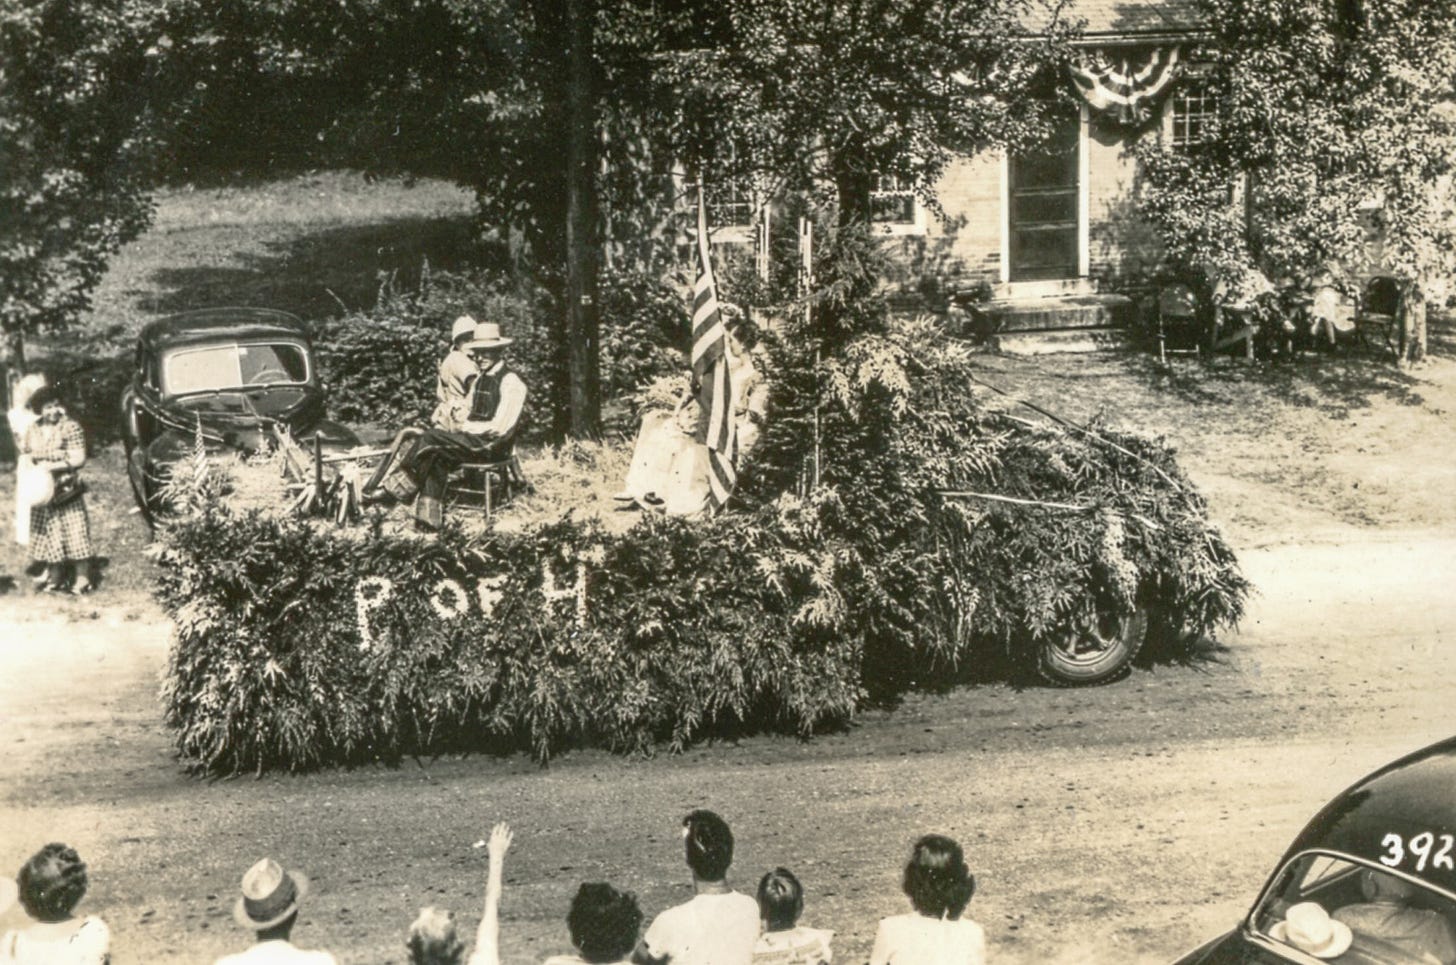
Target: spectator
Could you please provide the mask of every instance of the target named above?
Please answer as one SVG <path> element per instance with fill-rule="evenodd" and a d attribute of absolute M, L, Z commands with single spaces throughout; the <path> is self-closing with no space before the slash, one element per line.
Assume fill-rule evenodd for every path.
<path fill-rule="evenodd" d="M 1432 959 L 1444 963 L 1456 962 L 1456 937 L 1451 924 L 1443 914 L 1433 909 L 1416 907 L 1412 902 L 1418 892 L 1416 886 L 1394 875 L 1370 869 L 1361 871 L 1361 889 L 1366 902 L 1347 905 L 1334 911 L 1332 918 L 1350 927 L 1357 936 L 1375 939 L 1399 950 L 1413 959 Z"/>
<path fill-rule="evenodd" d="M 683 819 L 685 858 L 692 873 L 695 897 L 658 915 L 649 927 L 639 950 L 649 960 L 677 965 L 751 965 L 759 930 L 759 913 L 756 901 L 731 889 L 725 879 L 733 858 L 733 835 L 724 819 L 709 810 L 694 810 Z"/>
<path fill-rule="evenodd" d="M 335 965 L 335 958 L 326 951 L 303 951 L 291 943 L 291 932 L 296 922 L 302 900 L 308 893 L 308 879 L 298 871 L 285 872 L 277 862 L 267 858 L 258 861 L 243 875 L 240 895 L 233 913 L 237 922 L 255 933 L 257 942 L 247 951 L 218 959 L 217 965 Z"/>
<path fill-rule="evenodd" d="M 832 960 L 831 944 L 833 932 L 797 925 L 803 909 L 803 890 L 797 878 L 788 870 L 780 867 L 764 875 L 758 887 L 758 902 L 763 932 L 758 939 L 753 958 L 754 965 L 828 965 Z"/>
<path fill-rule="evenodd" d="M 584 965 L 589 962 L 610 965 L 627 965 L 637 942 L 643 916 L 634 897 L 603 883 L 584 883 L 579 887 L 568 914 L 567 923 L 572 943 L 577 949 L 578 955 L 555 956 L 547 960 L 546 965 Z M 507 824 L 499 824 L 493 829 L 489 844 L 490 866 L 488 874 L 484 911 L 475 948 L 468 965 L 499 965 L 499 940 L 498 919 L 503 860 L 513 837 Z M 452 965 L 458 958 L 441 957 L 427 958 L 416 953 L 415 928 L 411 928 L 410 948 L 413 965 Z M 445 949 L 459 946 L 447 940 L 435 942 L 435 946 Z"/>
<path fill-rule="evenodd" d="M 871 965 L 982 965 L 985 960 L 984 934 L 980 925 L 962 915 L 974 892 L 975 882 L 966 865 L 961 847 L 949 837 L 931 834 L 918 839 L 904 871 L 903 888 L 914 909 L 912 913 L 884 918 L 880 922 L 870 959 Z"/>
<path fill-rule="evenodd" d="M 36 390 L 29 399 L 29 408 L 40 417 L 25 431 L 20 448 L 36 466 L 49 471 L 53 478 L 53 491 L 48 501 L 30 507 L 30 552 L 34 561 L 45 564 L 46 572 L 35 581 L 37 589 L 48 592 L 68 589 L 77 596 L 92 590 L 90 567 L 94 555 L 85 500 L 85 488 L 77 473 L 86 460 L 85 438 L 81 426 L 69 417 L 55 388 L 47 386 Z M 75 570 L 73 583 L 66 570 L 71 567 Z"/>
<path fill-rule="evenodd" d="M 464 956 L 464 946 L 458 935 L 453 914 L 445 910 L 430 906 L 422 909 L 408 931 L 406 945 L 412 965 L 459 965 Z"/>
<path fill-rule="evenodd" d="M 8 932 L 0 941 L 0 960 L 10 965 L 104 965 L 109 962 L 110 932 L 104 922 L 93 916 L 75 918 L 74 909 L 84 895 L 88 884 L 86 866 L 73 849 L 63 844 L 53 843 L 45 846 L 22 866 L 15 882 L 19 900 L 34 924 Z"/>

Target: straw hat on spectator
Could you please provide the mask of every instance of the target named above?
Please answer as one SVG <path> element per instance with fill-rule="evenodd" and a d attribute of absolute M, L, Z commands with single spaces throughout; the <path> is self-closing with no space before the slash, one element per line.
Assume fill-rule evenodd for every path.
<path fill-rule="evenodd" d="M 239 924 L 254 931 L 262 931 L 275 927 L 297 913 L 301 899 L 308 893 L 309 880 L 299 871 L 285 871 L 276 861 L 266 858 L 259 861 L 244 874 L 241 884 L 241 896 L 234 907 L 234 917 Z"/>

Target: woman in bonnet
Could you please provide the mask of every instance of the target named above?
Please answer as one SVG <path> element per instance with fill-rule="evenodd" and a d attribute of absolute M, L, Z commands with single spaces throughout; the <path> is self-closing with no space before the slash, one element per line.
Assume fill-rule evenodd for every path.
<path fill-rule="evenodd" d="M 33 560 L 45 564 L 45 572 L 36 581 L 36 588 L 45 591 L 63 591 L 69 586 L 71 594 L 82 595 L 92 589 L 90 568 L 93 552 L 83 486 L 77 473 L 87 458 L 82 427 L 68 415 L 55 387 L 46 386 L 36 390 L 29 400 L 29 407 L 38 417 L 22 436 L 20 449 L 37 467 L 51 472 L 54 493 L 43 504 L 33 505 L 30 511 L 30 553 Z M 75 570 L 73 582 L 69 582 L 67 570 Z"/>

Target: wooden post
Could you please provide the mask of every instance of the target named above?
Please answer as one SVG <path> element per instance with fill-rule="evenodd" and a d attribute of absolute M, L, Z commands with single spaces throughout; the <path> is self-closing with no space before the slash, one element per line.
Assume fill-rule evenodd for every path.
<path fill-rule="evenodd" d="M 316 491 L 322 494 L 323 488 L 323 468 L 321 438 L 320 434 L 316 432 L 313 438 L 313 480 Z"/>
<path fill-rule="evenodd" d="M 813 221 L 806 215 L 799 218 L 799 250 L 800 254 L 799 289 L 803 305 L 805 331 L 812 334 L 813 316 L 811 296 L 813 281 Z M 818 390 L 818 380 L 820 360 L 820 351 L 816 337 L 814 362 L 816 391 L 814 405 L 812 471 L 810 482 L 811 491 L 816 490 L 820 482 L 820 470 L 821 432 Z"/>

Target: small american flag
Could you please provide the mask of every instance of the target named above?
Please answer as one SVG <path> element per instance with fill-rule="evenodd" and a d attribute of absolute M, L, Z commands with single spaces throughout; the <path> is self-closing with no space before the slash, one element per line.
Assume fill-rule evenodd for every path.
<path fill-rule="evenodd" d="M 710 498 L 714 509 L 720 509 L 727 502 L 736 482 L 736 438 L 733 414 L 729 347 L 717 300 L 709 247 L 706 210 L 701 181 L 697 193 L 697 245 L 698 259 L 693 298 L 691 366 L 698 385 L 698 399 L 702 412 L 707 413 L 706 423 L 700 420 L 700 442 L 708 448 Z"/>

